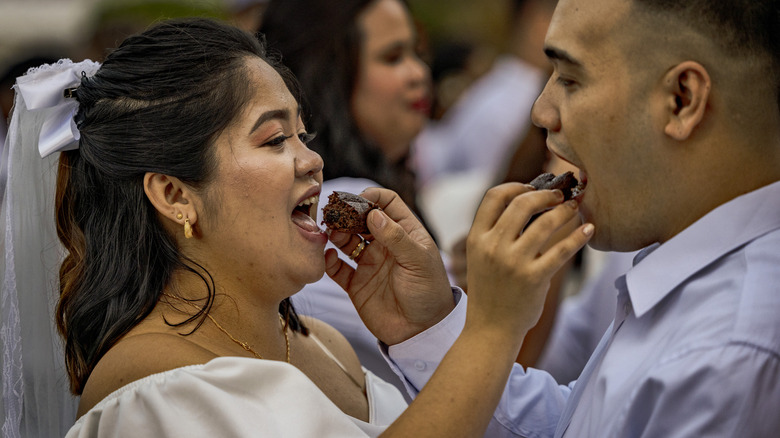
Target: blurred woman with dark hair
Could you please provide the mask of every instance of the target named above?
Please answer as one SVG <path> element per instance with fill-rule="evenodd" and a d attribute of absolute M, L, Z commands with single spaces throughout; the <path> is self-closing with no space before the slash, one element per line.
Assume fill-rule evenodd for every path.
<path fill-rule="evenodd" d="M 380 186 L 393 189 L 420 218 L 415 198 L 415 177 L 408 161 L 411 142 L 428 121 L 430 106 L 430 75 L 428 67 L 418 56 L 419 43 L 417 29 L 406 3 L 401 0 L 351 0 L 335 3 L 325 0 L 272 0 L 268 6 L 260 30 L 268 42 L 269 50 L 280 52 L 284 63 L 297 77 L 304 96 L 307 125 L 317 136 L 309 145 L 325 160 L 323 196 L 335 191 L 359 193 L 368 187 Z M 333 281 L 326 277 L 308 286 L 293 298 L 300 312 L 328 321 L 349 339 L 365 366 L 403 390 L 403 385 L 380 355 L 375 338 L 364 326 L 349 299 Z"/>
<path fill-rule="evenodd" d="M 406 4 L 400 0 L 352 0 L 339 2 L 337 8 L 332 2 L 321 0 L 281 0 L 269 2 L 260 31 L 266 39 L 270 50 L 280 52 L 284 63 L 294 74 L 300 83 L 306 104 L 306 121 L 317 137 L 309 144 L 328 164 L 324 170 L 325 181 L 343 177 L 363 178 L 396 191 L 409 206 L 414 209 L 414 176 L 406 162 L 411 142 L 428 120 L 430 105 L 430 82 L 428 66 L 418 57 L 418 39 L 417 30 Z"/>

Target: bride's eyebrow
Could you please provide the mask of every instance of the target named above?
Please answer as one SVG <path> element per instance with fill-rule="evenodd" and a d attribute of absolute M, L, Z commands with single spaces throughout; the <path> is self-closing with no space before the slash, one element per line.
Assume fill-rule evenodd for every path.
<path fill-rule="evenodd" d="M 261 125 L 270 120 L 278 119 L 279 120 L 291 120 L 291 112 L 287 109 L 276 109 L 274 110 L 270 110 L 265 112 L 260 115 L 249 132 L 249 136 L 250 135 L 261 126 Z M 296 119 L 301 115 L 301 109 L 299 105 L 295 117 Z"/>

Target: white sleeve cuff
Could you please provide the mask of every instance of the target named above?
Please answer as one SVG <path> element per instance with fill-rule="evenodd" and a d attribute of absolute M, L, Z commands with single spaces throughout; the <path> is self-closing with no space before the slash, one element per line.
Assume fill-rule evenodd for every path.
<path fill-rule="evenodd" d="M 467 296 L 458 287 L 452 287 L 456 308 L 436 325 L 401 343 L 389 346 L 380 342 L 380 350 L 392 369 L 401 379 L 410 395 L 414 398 L 428 381 L 465 326 L 467 303 Z"/>

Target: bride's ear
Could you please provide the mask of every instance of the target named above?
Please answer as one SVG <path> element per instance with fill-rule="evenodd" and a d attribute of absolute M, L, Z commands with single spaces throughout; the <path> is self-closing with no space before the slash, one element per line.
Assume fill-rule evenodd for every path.
<path fill-rule="evenodd" d="M 189 220 L 190 225 L 194 225 L 197 220 L 197 212 L 195 206 L 194 200 L 196 196 L 192 189 L 177 178 L 159 173 L 147 172 L 144 177 L 143 184 L 145 194 L 157 211 L 159 216 L 169 220 L 180 226 L 184 226 L 186 220 Z"/>

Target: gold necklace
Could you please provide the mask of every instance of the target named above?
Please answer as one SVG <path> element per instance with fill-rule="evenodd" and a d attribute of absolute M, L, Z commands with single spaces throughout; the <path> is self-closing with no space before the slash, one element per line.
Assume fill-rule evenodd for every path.
<path fill-rule="evenodd" d="M 248 345 L 248 343 L 238 340 L 219 324 L 213 316 L 206 312 L 206 315 L 218 329 L 228 336 L 233 342 L 240 346 L 246 351 L 252 354 L 259 359 L 264 359 L 263 357 Z M 284 320 L 280 314 L 279 317 L 286 344 L 286 362 L 290 364 L 290 344 L 288 334 L 284 322 Z M 162 294 L 168 297 L 176 299 L 197 308 L 194 304 L 180 297 L 163 292 Z"/>

